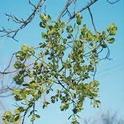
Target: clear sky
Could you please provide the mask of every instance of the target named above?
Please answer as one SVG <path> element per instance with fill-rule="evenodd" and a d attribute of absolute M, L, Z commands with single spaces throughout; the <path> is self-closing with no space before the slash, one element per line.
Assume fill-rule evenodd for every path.
<path fill-rule="evenodd" d="M 111 112 L 118 112 L 121 117 L 124 117 L 124 62 L 124 13 L 123 15 L 124 9 L 124 0 L 119 0 L 121 1 L 114 5 L 107 4 L 105 0 L 100 0 L 94 5 L 93 5 L 91 9 L 93 14 L 95 23 L 98 30 L 103 30 L 107 27 L 106 26 L 113 22 L 117 24 L 118 28 L 118 32 L 116 38 L 116 42 L 110 47 L 112 60 L 111 61 L 107 61 L 101 62 L 98 66 L 98 70 L 96 78 L 100 81 L 100 94 L 101 106 L 99 109 L 95 109 L 90 106 L 88 102 L 85 103 L 85 107 L 83 112 L 79 115 L 81 115 L 81 123 L 84 117 L 90 117 L 95 116 L 100 113 L 100 112 L 109 110 Z M 26 43 L 24 44 L 36 45 L 40 40 L 41 42 L 41 32 L 39 26 L 39 21 L 38 16 L 28 27 L 20 32 L 17 38 L 21 41 L 18 43 L 10 39 L 4 38 L 0 38 L 0 70 L 4 68 L 7 64 L 8 60 L 10 59 L 10 55 L 14 52 L 19 49 L 20 45 Z M 24 2 L 27 0 L 20 0 L 22 1 L 14 0 L 4 0 L 0 2 L 0 26 L 5 26 L 14 27 L 14 25 L 8 23 L 5 18 L 4 13 L 9 13 L 17 15 L 20 17 L 25 17 L 31 12 L 31 8 L 28 6 L 28 2 Z M 39 123 L 48 124 L 68 124 L 67 117 L 68 119 L 69 112 L 64 112 L 64 113 L 59 111 L 59 107 L 56 106 L 58 105 L 49 105 L 51 106 L 47 108 L 49 109 L 43 110 L 41 108 L 41 119 L 36 122 L 36 124 L 41 124 Z M 56 16 L 61 10 L 64 4 L 65 0 L 48 0 L 47 4 L 46 11 L 55 18 Z M 0 100 L 2 103 L 6 108 L 7 109 L 14 104 L 12 99 L 10 98 L 0 98 Z M 90 26 L 92 29 L 91 21 L 89 15 L 88 15 L 85 10 L 84 15 L 84 22 Z M 85 0 L 86 2 L 89 0 Z M 79 5 L 82 6 L 82 4 Z"/>

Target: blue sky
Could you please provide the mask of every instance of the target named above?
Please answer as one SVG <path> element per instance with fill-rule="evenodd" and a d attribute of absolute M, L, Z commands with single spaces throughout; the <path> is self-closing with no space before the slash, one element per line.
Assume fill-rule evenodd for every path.
<path fill-rule="evenodd" d="M 94 20 L 98 31 L 104 30 L 107 26 L 108 25 L 112 23 L 116 23 L 118 27 L 118 31 L 114 45 L 110 46 L 112 60 L 110 61 L 101 61 L 101 62 L 98 66 L 98 70 L 96 78 L 100 81 L 100 94 L 101 106 L 99 109 L 95 109 L 90 106 L 88 101 L 85 103 L 85 107 L 83 112 L 79 115 L 81 115 L 81 123 L 84 117 L 90 117 L 95 116 L 100 112 L 109 110 L 112 112 L 118 112 L 121 117 L 124 117 L 124 108 L 123 104 L 124 100 L 124 14 L 123 16 L 124 8 L 124 0 L 122 0 L 116 4 L 115 5 L 111 5 L 107 3 L 106 4 L 106 0 L 102 0 L 102 1 L 99 0 L 91 9 L 94 16 Z M 10 39 L 4 38 L 0 38 L 0 69 L 2 69 L 6 66 L 11 54 L 17 50 L 19 49 L 20 45 L 25 44 L 36 45 L 40 40 L 41 42 L 41 32 L 39 27 L 39 18 L 37 17 L 27 28 L 23 30 L 19 33 L 17 38 L 21 41 L 18 43 Z M 5 0 L 0 2 L 0 26 L 5 26 L 14 27 L 14 25 L 7 22 L 5 16 L 2 14 L 7 13 L 9 13 L 17 15 L 20 17 L 25 17 L 31 12 L 31 8 L 28 5 L 28 1 L 26 4 L 25 0 L 18 1 L 18 0 Z M 64 113 L 59 111 L 59 107 L 56 106 L 58 105 L 50 105 L 49 109 L 43 110 L 41 108 L 41 118 L 36 124 L 42 123 L 47 124 L 52 124 L 50 123 L 59 124 L 68 124 L 67 118 L 69 114 L 69 112 L 64 112 Z M 46 11 L 52 15 L 55 18 L 58 13 L 60 12 L 65 1 L 66 0 L 56 0 L 52 1 L 48 0 L 47 5 Z M 4 104 L 7 109 L 11 107 L 14 104 L 10 98 L 0 98 L 0 101 Z M 90 18 L 87 12 L 86 11 L 83 13 L 84 17 L 84 22 L 89 25 L 92 29 Z M 81 3 L 80 6 L 82 5 Z"/>

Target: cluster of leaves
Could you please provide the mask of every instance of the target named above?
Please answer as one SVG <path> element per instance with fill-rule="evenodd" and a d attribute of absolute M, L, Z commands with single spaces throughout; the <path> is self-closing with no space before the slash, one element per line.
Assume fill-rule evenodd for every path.
<path fill-rule="evenodd" d="M 43 99 L 42 106 L 43 109 L 47 107 L 51 103 L 55 103 L 60 100 L 60 110 L 63 111 L 68 110 L 70 106 L 72 111 L 72 115 L 68 119 L 72 118 L 72 124 L 79 124 L 77 118 L 79 117 L 78 114 L 84 107 L 84 101 L 87 97 L 91 100 L 91 104 L 95 107 L 99 107 L 100 102 L 98 99 L 98 95 L 99 85 L 98 81 L 94 79 L 96 68 L 97 63 L 98 64 L 99 60 L 100 52 L 108 47 L 108 45 L 114 42 L 114 35 L 116 34 L 117 28 L 113 23 L 108 27 L 106 31 L 98 32 L 93 33 L 85 24 L 82 23 L 83 19 L 79 12 L 76 16 L 75 21 L 70 23 L 70 24 L 60 20 L 53 21 L 50 16 L 45 14 L 41 14 L 40 18 L 41 18 L 40 26 L 42 29 L 42 41 L 39 46 L 35 48 L 24 45 L 20 48 L 22 49 L 16 53 L 16 61 L 14 65 L 15 68 L 18 72 L 13 79 L 18 86 L 17 88 L 13 89 L 13 95 L 18 104 L 19 104 L 16 110 L 16 115 L 10 112 L 6 112 L 3 116 L 4 122 L 13 123 L 22 117 L 22 123 L 24 123 L 24 119 L 27 114 L 31 117 L 31 121 L 34 121 L 35 119 L 41 117 L 37 114 L 36 103 L 39 99 Z M 46 98 L 42 97 L 48 97 Z"/>

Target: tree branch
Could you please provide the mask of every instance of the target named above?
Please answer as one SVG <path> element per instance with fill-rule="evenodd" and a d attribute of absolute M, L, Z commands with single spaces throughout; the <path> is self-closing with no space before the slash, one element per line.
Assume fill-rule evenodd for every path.
<path fill-rule="evenodd" d="M 58 20 L 60 20 L 62 16 L 66 14 L 68 11 L 68 7 L 76 0 L 67 0 L 66 4 L 65 5 L 63 11 L 62 9 L 62 13 L 61 11 L 58 17 Z"/>
<path fill-rule="evenodd" d="M 90 7 L 88 7 L 88 11 L 90 15 L 92 24 L 95 32 L 97 33 L 97 30 L 94 22 L 93 15 L 91 11 Z"/>
<path fill-rule="evenodd" d="M 98 1 L 99 0 L 91 0 L 86 6 L 77 11 L 77 13 L 80 13 L 92 6 L 92 5 Z M 70 18 L 69 20 L 71 20 L 75 18 L 76 14 L 75 12 Z"/>
<path fill-rule="evenodd" d="M 8 14 L 4 14 L 8 17 L 9 21 L 10 19 L 14 22 L 19 24 L 20 26 L 18 28 L 14 29 L 7 29 L 3 27 L 2 28 L 1 30 L 0 28 L 0 33 L 2 33 L 1 37 L 5 37 L 4 36 L 11 38 L 16 41 L 17 41 L 16 38 L 15 38 L 19 31 L 23 29 L 31 22 L 32 22 L 32 21 L 34 18 L 36 14 L 43 5 L 44 4 L 46 0 L 39 0 L 39 2 L 35 5 L 30 1 L 32 0 L 29 0 L 29 4 L 34 7 L 34 9 L 32 13 L 26 18 L 28 19 L 21 19 L 23 18 L 19 19 L 18 17 Z"/>
<path fill-rule="evenodd" d="M 110 1 L 112 0 L 105 0 L 110 4 L 115 4 L 121 0 Z"/>

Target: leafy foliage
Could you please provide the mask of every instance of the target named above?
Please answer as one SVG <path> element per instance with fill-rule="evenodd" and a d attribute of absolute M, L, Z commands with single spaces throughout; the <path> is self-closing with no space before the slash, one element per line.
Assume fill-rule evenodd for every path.
<path fill-rule="evenodd" d="M 3 116 L 3 121 L 6 123 L 13 123 L 21 118 L 23 124 L 25 116 L 29 113 L 29 117 L 31 117 L 31 121 L 41 117 L 37 114 L 36 103 L 39 99 L 43 99 L 42 108 L 46 108 L 49 104 L 54 103 L 60 101 L 60 110 L 63 111 L 70 109 L 72 110 L 72 114 L 68 119 L 72 118 L 72 124 L 79 124 L 78 119 L 78 113 L 82 111 L 84 107 L 84 102 L 86 98 L 89 98 L 93 107 L 99 107 L 100 102 L 98 99 L 99 82 L 95 78 L 96 67 L 100 60 L 100 53 L 109 46 L 108 45 L 114 42 L 114 35 L 116 34 L 117 28 L 115 24 L 111 24 L 105 31 L 94 33 L 88 28 L 86 24 L 83 24 L 83 17 L 78 12 L 76 16 L 74 22 L 69 23 L 59 20 L 53 21 L 49 15 L 43 14 L 40 15 L 41 23 L 40 21 L 40 26 L 42 29 L 42 40 L 37 47 L 33 48 L 26 45 L 23 45 L 20 50 L 16 54 L 16 59 L 14 67 L 17 71 L 17 73 L 13 79 L 15 83 L 16 83 L 18 87 L 12 90 L 15 99 L 19 105 L 16 109 L 14 114 L 11 112 L 6 112 Z M 46 97 L 47 99 L 42 98 Z"/>

